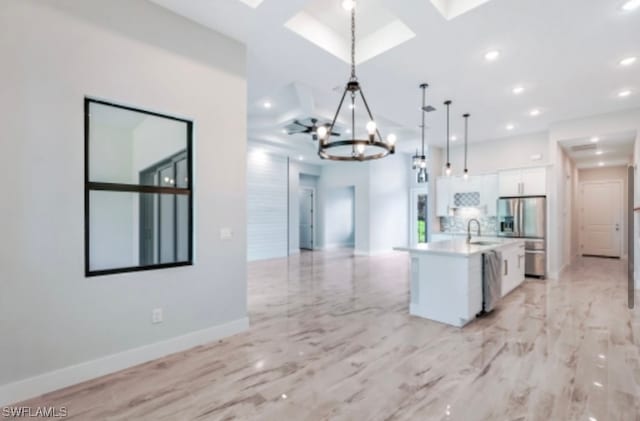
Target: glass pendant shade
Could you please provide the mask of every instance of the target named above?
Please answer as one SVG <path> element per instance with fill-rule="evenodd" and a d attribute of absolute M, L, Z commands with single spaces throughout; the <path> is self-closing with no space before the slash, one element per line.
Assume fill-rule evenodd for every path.
<path fill-rule="evenodd" d="M 416 149 L 416 153 L 412 158 L 412 170 L 418 170 L 417 177 L 417 183 L 424 183 L 428 182 L 428 169 L 427 171 L 428 163 L 425 151 L 425 114 L 428 112 L 435 111 L 435 108 L 426 105 L 426 89 L 429 85 L 424 83 L 419 86 L 422 91 L 422 100 L 421 115 L 422 119 L 421 130 L 421 154 Z"/>

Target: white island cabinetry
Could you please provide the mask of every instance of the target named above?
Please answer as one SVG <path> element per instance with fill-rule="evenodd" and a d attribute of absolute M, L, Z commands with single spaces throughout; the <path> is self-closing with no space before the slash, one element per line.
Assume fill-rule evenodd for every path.
<path fill-rule="evenodd" d="M 502 296 L 513 290 L 524 281 L 524 259 L 519 257 L 524 254 L 524 241 L 519 239 L 497 238 L 475 238 L 471 244 L 467 243 L 466 238 L 457 238 L 452 240 L 421 244 L 415 247 L 397 247 L 396 250 L 409 251 L 411 259 L 410 301 L 410 314 L 455 326 L 461 327 L 473 320 L 482 309 L 483 296 L 482 281 L 482 254 L 497 249 L 502 255 L 501 268 Z"/>

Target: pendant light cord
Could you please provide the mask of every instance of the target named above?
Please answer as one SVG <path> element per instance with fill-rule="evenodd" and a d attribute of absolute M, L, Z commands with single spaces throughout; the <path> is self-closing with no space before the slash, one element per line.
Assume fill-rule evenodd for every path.
<path fill-rule="evenodd" d="M 467 171 L 467 166 L 468 146 L 468 118 L 471 114 L 464 114 L 463 116 L 465 119 L 465 135 L 464 156 L 464 170 Z"/>
<path fill-rule="evenodd" d="M 356 74 L 355 59 L 355 47 L 356 49 L 355 42 L 355 5 L 351 11 L 351 81 L 357 80 Z"/>
<path fill-rule="evenodd" d="M 423 83 L 422 88 L 423 92 L 422 93 L 422 127 L 421 125 L 422 132 L 422 156 L 425 156 L 425 151 L 424 153 L 425 145 L 425 116 L 426 110 L 425 112 L 426 100 L 426 89 L 427 85 Z"/>
<path fill-rule="evenodd" d="M 447 137 L 446 141 L 447 149 L 447 166 L 450 166 L 450 107 L 451 101 L 449 100 L 444 103 L 446 105 L 447 109 L 446 119 L 447 125 L 446 135 Z"/>

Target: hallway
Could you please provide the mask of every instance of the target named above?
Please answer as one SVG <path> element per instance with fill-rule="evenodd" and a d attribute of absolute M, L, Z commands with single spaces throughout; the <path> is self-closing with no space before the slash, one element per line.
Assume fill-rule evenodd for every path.
<path fill-rule="evenodd" d="M 35 399 L 25 404 L 67 406 L 72 419 L 126 419 L 387 420 L 640 420 L 640 310 L 626 309 L 625 261 L 584 258 L 556 281 L 529 280 L 506 297 L 495 312 L 460 329 L 408 316 L 408 257 L 400 253 L 369 257 L 352 257 L 349 251 L 313 252 L 290 258 L 249 264 L 249 290 L 250 330 L 208 346 L 200 347 Z"/>

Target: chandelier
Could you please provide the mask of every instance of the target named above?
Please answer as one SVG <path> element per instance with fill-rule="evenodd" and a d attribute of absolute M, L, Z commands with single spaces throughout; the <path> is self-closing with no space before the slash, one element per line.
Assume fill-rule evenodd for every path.
<path fill-rule="evenodd" d="M 323 159 L 342 161 L 364 161 L 382 158 L 395 152 L 396 135 L 391 134 L 383 140 L 357 78 L 355 62 L 355 1 L 351 0 L 347 3 L 351 11 L 351 76 L 347 83 L 333 120 L 329 127 L 323 126 L 318 127 L 317 132 L 319 143 L 318 155 Z M 338 140 L 332 140 L 329 134 L 334 132 L 334 126 L 346 99 L 350 102 L 349 106 L 351 113 L 351 138 Z M 355 113 L 357 96 L 360 97 L 369 120 L 365 126 L 367 134 L 366 138 L 359 138 L 356 134 Z"/>
<path fill-rule="evenodd" d="M 426 89 L 429 84 L 424 83 L 419 86 L 422 90 L 422 102 L 421 113 L 422 117 L 421 130 L 421 154 L 416 149 L 416 153 L 412 158 L 412 167 L 414 170 L 418 170 L 417 179 L 417 183 L 424 183 L 428 182 L 427 159 L 425 152 L 425 131 L 426 127 L 425 122 L 425 113 L 435 111 L 434 107 L 426 105 Z"/>

